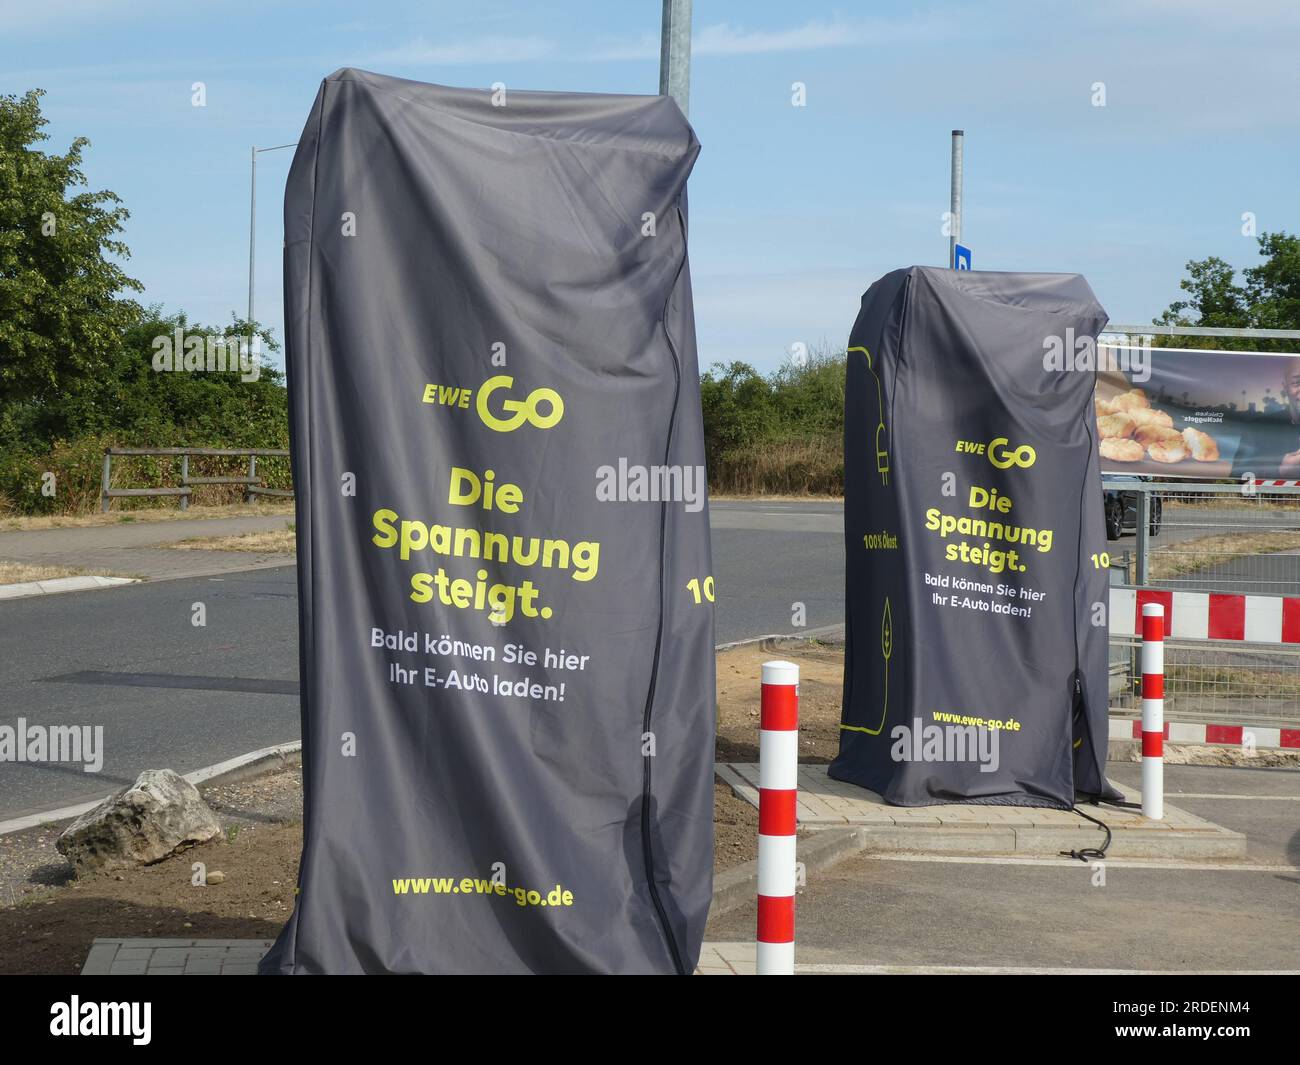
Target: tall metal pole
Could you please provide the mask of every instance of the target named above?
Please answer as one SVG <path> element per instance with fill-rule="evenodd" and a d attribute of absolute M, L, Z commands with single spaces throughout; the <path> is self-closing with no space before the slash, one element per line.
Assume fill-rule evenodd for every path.
<path fill-rule="evenodd" d="M 685 116 L 689 114 L 692 0 L 663 0 L 662 9 L 661 62 L 659 94 L 672 96 Z"/>
<path fill-rule="evenodd" d="M 963 179 L 963 160 L 964 130 L 953 130 L 951 134 L 951 192 L 949 252 L 947 264 L 949 268 L 956 268 L 956 246 L 961 240 L 961 230 Z"/>
<path fill-rule="evenodd" d="M 250 219 L 249 252 L 248 307 L 248 320 L 250 324 L 254 321 L 254 283 L 256 199 L 256 170 L 257 148 L 253 145 L 250 155 L 251 164 L 250 169 Z"/>
<path fill-rule="evenodd" d="M 297 146 L 297 141 L 267 148 L 250 147 L 250 223 L 249 246 L 248 295 L 248 320 L 250 324 L 254 321 L 255 252 L 256 198 L 256 167 L 257 155 L 262 152 L 276 151 Z M 249 344 L 252 351 L 253 336 L 250 331 Z"/>

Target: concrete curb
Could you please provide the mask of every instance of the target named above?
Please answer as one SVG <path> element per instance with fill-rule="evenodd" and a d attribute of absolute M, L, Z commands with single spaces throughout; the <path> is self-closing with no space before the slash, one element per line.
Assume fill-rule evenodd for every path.
<path fill-rule="evenodd" d="M 1246 753 L 1246 749 L 1232 746 L 1185 743 L 1173 743 L 1166 741 L 1163 748 L 1166 765 L 1195 765 L 1219 767 L 1273 768 L 1300 764 L 1300 750 L 1284 747 L 1264 747 L 1252 748 L 1253 753 Z M 1112 738 L 1109 742 L 1107 761 L 1113 763 L 1141 763 L 1141 741 Z"/>
<path fill-rule="evenodd" d="M 821 871 L 864 850 L 868 842 L 867 828 L 855 826 L 851 827 L 815 830 L 799 838 L 796 847 L 797 858 L 803 865 L 806 874 Z M 712 901 L 709 913 L 710 918 L 724 914 L 756 898 L 758 877 L 757 860 L 751 860 L 715 875 Z"/>
<path fill-rule="evenodd" d="M 301 753 L 302 745 L 301 740 L 257 750 L 184 775 L 186 779 L 197 786 L 206 784 L 231 783 L 257 776 L 283 768 L 288 764 L 290 755 Z"/>
<path fill-rule="evenodd" d="M 261 749 L 185 774 L 183 778 L 196 785 L 235 782 L 283 767 L 288 761 L 288 756 L 301 751 L 301 740 Z M 0 836 L 66 820 L 71 820 L 96 807 L 114 792 L 99 799 L 35 814 L 26 815 L 0 822 Z"/>
<path fill-rule="evenodd" d="M 867 853 L 974 854 L 1049 857 L 1103 845 L 1105 831 L 1073 810 L 940 803 L 929 807 L 893 807 L 869 791 L 829 781 L 823 765 L 801 765 L 799 824 L 803 830 L 861 829 L 865 832 L 862 850 Z M 1112 803 L 1089 809 L 1092 815 L 1110 822 L 1112 837 L 1108 853 L 1111 858 L 1244 859 L 1247 837 L 1174 806 L 1166 806 L 1166 819 L 1152 823 Z M 758 803 L 757 764 L 717 763 L 714 776 L 755 809 Z M 1120 790 L 1130 803 L 1136 794 L 1121 786 Z"/>
<path fill-rule="evenodd" d="M 20 599 L 35 596 L 98 589 L 141 582 L 136 578 L 109 577 L 94 575 L 57 578 L 41 581 L 0 585 L 0 600 Z"/>
<path fill-rule="evenodd" d="M 717 645 L 715 647 L 715 653 L 758 644 L 773 643 L 789 641 L 807 641 L 816 640 L 826 637 L 837 638 L 842 642 L 845 629 L 844 623 L 788 633 L 772 633 Z"/>

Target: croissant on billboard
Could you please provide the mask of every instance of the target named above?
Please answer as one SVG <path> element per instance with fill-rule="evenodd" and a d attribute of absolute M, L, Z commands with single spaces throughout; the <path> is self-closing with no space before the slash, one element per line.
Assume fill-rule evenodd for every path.
<path fill-rule="evenodd" d="M 1284 354 L 1163 348 L 1101 347 L 1095 409 L 1102 468 L 1108 472 L 1202 479 L 1300 479 L 1300 354 Z"/>

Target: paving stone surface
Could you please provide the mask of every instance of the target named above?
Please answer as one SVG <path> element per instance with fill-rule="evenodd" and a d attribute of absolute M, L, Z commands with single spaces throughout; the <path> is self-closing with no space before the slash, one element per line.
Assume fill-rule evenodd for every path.
<path fill-rule="evenodd" d="M 254 975 L 257 963 L 273 944 L 273 940 L 244 940 L 96 938 L 81 971 L 81 975 Z"/>
<path fill-rule="evenodd" d="M 826 765 L 800 765 L 798 771 L 799 794 L 796 813 L 799 825 L 805 828 L 864 826 L 873 829 L 868 849 L 952 852 L 963 850 L 1055 856 L 1061 851 L 1100 846 L 1104 832 L 1074 811 L 972 804 L 946 804 L 923 807 L 893 807 L 872 791 L 829 778 Z M 1188 858 L 1239 858 L 1245 855 L 1246 837 L 1167 803 L 1162 821 L 1153 821 L 1142 816 L 1140 810 L 1102 804 L 1083 807 L 1090 816 L 1104 822 L 1112 832 L 1110 855 L 1126 857 Z M 715 772 L 738 796 L 757 808 L 759 765 L 751 763 L 719 763 Z M 1140 793 L 1117 783 L 1127 802 L 1140 803 Z"/>

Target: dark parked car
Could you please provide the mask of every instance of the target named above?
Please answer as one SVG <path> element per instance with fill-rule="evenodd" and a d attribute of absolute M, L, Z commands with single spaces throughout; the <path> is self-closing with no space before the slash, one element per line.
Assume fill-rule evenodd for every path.
<path fill-rule="evenodd" d="M 1112 541 L 1120 539 L 1123 533 L 1137 530 L 1139 490 L 1107 489 L 1104 493 L 1104 508 L 1107 538 Z M 1152 492 L 1149 520 L 1149 536 L 1158 535 L 1161 526 L 1162 508 L 1160 496 Z M 1138 482 L 1150 480 L 1150 478 L 1135 476 L 1110 476 L 1105 479 L 1109 482 Z"/>

